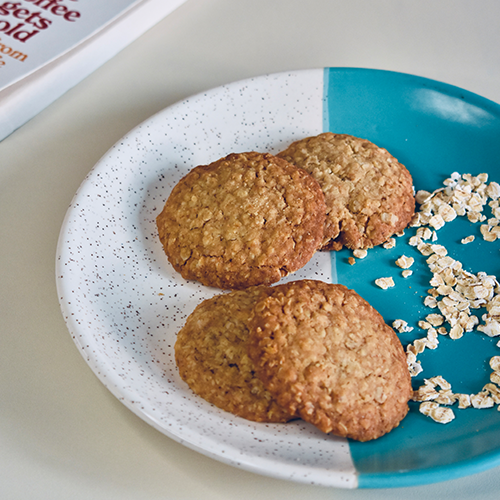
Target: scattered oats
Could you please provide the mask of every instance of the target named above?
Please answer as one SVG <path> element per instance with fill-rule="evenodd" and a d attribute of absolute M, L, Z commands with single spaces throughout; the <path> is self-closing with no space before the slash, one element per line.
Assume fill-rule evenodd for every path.
<path fill-rule="evenodd" d="M 429 225 L 431 225 L 434 229 L 438 230 L 444 226 L 445 222 L 443 218 L 440 214 L 436 214 L 430 218 L 429 221 Z"/>
<path fill-rule="evenodd" d="M 439 260 L 439 256 L 435 254 L 433 254 L 425 260 L 429 265 L 430 266 L 435 263 Z"/>
<path fill-rule="evenodd" d="M 437 256 L 434 262 L 435 266 L 436 266 L 434 272 L 440 272 L 448 268 L 449 268 L 453 271 L 457 271 L 461 269 L 461 265 L 459 262 L 448 256 Z"/>
<path fill-rule="evenodd" d="M 421 253 L 422 255 L 427 256 L 428 256 L 434 253 L 434 250 L 433 252 L 432 247 L 433 245 L 421 241 L 417 244 L 417 248 Z"/>
<path fill-rule="evenodd" d="M 431 325 L 435 327 L 440 326 L 444 323 L 445 318 L 442 315 L 433 313 L 426 316 L 426 321 Z"/>
<path fill-rule="evenodd" d="M 486 305 L 487 304 L 487 300 L 483 299 L 476 299 L 478 300 L 473 300 L 468 303 L 471 308 L 474 309 L 478 309 L 481 307 Z"/>
<path fill-rule="evenodd" d="M 458 400 L 458 396 L 455 394 L 450 390 L 442 390 L 444 391 L 439 391 L 438 398 L 437 396 L 434 400 L 435 402 L 444 405 L 452 405 Z"/>
<path fill-rule="evenodd" d="M 441 286 L 437 287 L 437 291 L 440 295 L 445 296 L 450 294 L 453 290 L 451 286 L 447 285 L 439 285 Z"/>
<path fill-rule="evenodd" d="M 353 251 L 354 258 L 355 257 L 360 259 L 364 259 L 367 255 L 367 250 L 365 249 L 357 249 Z"/>
<path fill-rule="evenodd" d="M 412 217 L 412 218 L 409 225 L 411 227 L 420 227 L 422 224 L 422 217 L 420 213 L 418 212 L 416 212 Z"/>
<path fill-rule="evenodd" d="M 466 394 L 456 394 L 455 396 L 457 397 L 458 403 L 458 408 L 461 409 L 465 409 L 471 406 L 471 404 L 470 395 Z"/>
<path fill-rule="evenodd" d="M 491 227 L 488 225 L 480 225 L 480 230 L 484 240 L 488 242 L 492 242 L 496 240 L 497 238 L 497 233 L 491 231 Z"/>
<path fill-rule="evenodd" d="M 488 336 L 491 337 L 495 337 L 500 335 L 500 325 L 497 321 L 490 319 L 487 318 L 484 325 L 479 325 L 476 329 L 484 333 Z"/>
<path fill-rule="evenodd" d="M 382 277 L 384 278 L 379 278 L 375 280 L 375 284 L 384 290 L 395 286 L 395 284 L 392 277 Z"/>
<path fill-rule="evenodd" d="M 406 356 L 407 358 L 407 363 L 408 367 L 411 377 L 417 376 L 417 375 L 423 371 L 422 367 L 421 366 L 420 361 L 417 361 L 416 355 L 412 350 L 407 348 Z"/>
<path fill-rule="evenodd" d="M 432 245 L 431 246 L 431 250 L 436 254 L 441 257 L 445 257 L 448 253 L 447 249 L 442 245 L 434 244 Z"/>
<path fill-rule="evenodd" d="M 424 305 L 430 308 L 436 308 L 437 306 L 437 301 L 435 297 L 430 296 L 426 296 L 424 300 Z"/>
<path fill-rule="evenodd" d="M 489 364 L 493 371 L 495 371 L 500 372 L 500 356 L 493 356 L 490 360 Z"/>
<path fill-rule="evenodd" d="M 452 269 L 448 267 L 443 270 L 442 275 L 443 278 L 446 285 L 452 286 L 452 287 L 456 285 L 458 280 L 457 279 Z M 450 295 L 456 293 L 452 291 Z"/>
<path fill-rule="evenodd" d="M 480 214 L 483 209 L 483 206 L 486 200 L 485 199 L 484 201 L 478 193 L 472 193 L 468 203 L 468 207 L 473 211 L 469 213 L 476 213 Z"/>
<path fill-rule="evenodd" d="M 464 330 L 462 326 L 461 325 L 457 323 L 450 330 L 449 335 L 451 339 L 456 340 L 462 337 L 463 335 Z"/>
<path fill-rule="evenodd" d="M 400 319 L 395 319 L 392 324 L 393 328 L 399 332 L 399 333 L 412 332 L 414 328 L 407 325 L 409 324 L 405 321 Z"/>
<path fill-rule="evenodd" d="M 450 222 L 454 220 L 457 216 L 457 213 L 453 207 L 446 203 L 445 203 L 438 207 L 438 213 L 442 218 L 444 222 Z"/>
<path fill-rule="evenodd" d="M 441 389 L 446 390 L 451 390 L 451 384 L 442 377 L 442 376 L 439 375 L 428 379 L 428 383 L 432 384 L 434 387 L 439 386 Z"/>
<path fill-rule="evenodd" d="M 413 392 L 411 399 L 416 402 L 432 401 L 440 395 L 432 386 L 423 385 Z"/>
<path fill-rule="evenodd" d="M 424 329 L 422 330 L 427 330 L 433 327 L 432 326 L 429 322 L 428 322 L 421 320 L 418 323 L 419 328 Z"/>
<path fill-rule="evenodd" d="M 432 195 L 430 192 L 424 190 L 420 190 L 416 192 L 415 198 L 416 202 L 420 205 L 424 204 L 424 203 L 430 199 Z"/>
<path fill-rule="evenodd" d="M 420 404 L 419 411 L 423 414 L 431 418 L 438 423 L 446 424 L 452 421 L 455 417 L 453 410 L 450 408 L 445 408 L 441 406 L 437 403 L 429 401 L 425 401 Z"/>
<path fill-rule="evenodd" d="M 348 258 L 348 262 L 350 265 L 354 265 L 356 261 L 355 258 L 353 258 L 352 256 Z"/>
<path fill-rule="evenodd" d="M 428 330 L 426 341 L 426 347 L 432 350 L 437 349 L 437 348 L 439 344 L 438 335 L 437 331 L 433 328 L 432 328 Z"/>
<path fill-rule="evenodd" d="M 414 258 L 405 256 L 405 255 L 400 256 L 395 262 L 397 266 L 403 269 L 407 269 L 411 267 L 412 266 L 414 262 Z"/>
<path fill-rule="evenodd" d="M 468 220 L 472 223 L 483 222 L 486 218 L 484 215 L 479 212 L 472 211 L 467 214 L 467 216 Z"/>
<path fill-rule="evenodd" d="M 432 235 L 433 235 L 433 231 L 426 227 L 422 227 L 416 230 L 416 236 L 422 238 L 420 239 L 426 240 L 431 239 Z"/>
<path fill-rule="evenodd" d="M 424 379 L 424 384 L 419 387 L 416 391 L 413 391 L 412 400 L 421 402 L 424 401 L 431 401 L 436 399 L 442 394 L 452 394 L 451 385 L 441 376 L 437 376 L 429 379 Z M 440 391 L 436 391 L 436 387 L 440 387 Z"/>
<path fill-rule="evenodd" d="M 500 388 L 493 384 L 489 383 L 484 386 L 483 391 L 488 391 L 493 400 L 495 404 L 500 404 Z"/>
<path fill-rule="evenodd" d="M 486 194 L 493 200 L 497 200 L 500 196 L 500 184 L 499 184 L 495 182 L 491 182 L 486 189 Z"/>
<path fill-rule="evenodd" d="M 413 351 L 413 350 L 409 348 L 411 344 L 407 346 L 406 355 L 408 364 L 413 363 L 415 363 L 417 359 L 416 355 Z"/>
<path fill-rule="evenodd" d="M 420 354 L 424 351 L 427 346 L 427 339 L 425 338 L 419 338 L 421 339 L 416 339 L 413 343 L 413 348 L 415 355 Z"/>
<path fill-rule="evenodd" d="M 463 328 L 466 332 L 471 332 L 479 322 L 477 316 L 473 315 L 469 315 L 465 312 L 461 312 L 459 316 L 459 323 Z"/>
<path fill-rule="evenodd" d="M 409 372 L 411 377 L 414 377 L 420 374 L 423 370 L 420 361 L 416 361 L 416 362 L 409 364 L 408 365 Z"/>
<path fill-rule="evenodd" d="M 382 245 L 384 249 L 391 249 L 395 247 L 396 243 L 396 242 L 395 238 L 390 238 Z"/>
<path fill-rule="evenodd" d="M 416 246 L 421 242 L 421 238 L 419 236 L 415 235 L 415 236 L 410 237 L 409 241 L 409 245 L 412 246 Z"/>
<path fill-rule="evenodd" d="M 460 174 L 457 172 L 453 172 L 450 177 L 443 182 L 444 185 L 449 186 L 453 186 L 457 184 L 457 183 L 461 178 L 461 174 Z"/>
<path fill-rule="evenodd" d="M 490 381 L 495 384 L 498 385 L 500 385 L 500 372 L 495 371 L 490 374 Z"/>
<path fill-rule="evenodd" d="M 488 182 L 488 175 L 483 173 L 476 176 L 454 172 L 443 182 L 444 186 L 432 192 L 418 191 L 414 197 L 419 205 L 411 224 L 416 230 L 416 234 L 408 239 L 410 246 L 416 247 L 425 258 L 432 276 L 428 293 L 424 300 L 424 305 L 432 309 L 438 309 L 438 313 L 428 314 L 425 319 L 418 322 L 418 326 L 426 331 L 426 337 L 417 339 L 406 347 L 407 364 L 412 378 L 424 370 L 416 357 L 426 349 L 436 349 L 439 344 L 438 335 L 448 335 L 455 340 L 476 329 L 491 337 L 500 336 L 500 285 L 495 277 L 482 272 L 475 274 L 465 271 L 462 264 L 449 256 L 446 248 L 436 243 L 438 239 L 437 231 L 459 216 L 466 217 L 471 223 L 480 223 L 480 232 L 485 241 L 500 241 L 500 183 Z M 453 411 L 445 407 L 457 403 L 459 408 L 489 408 L 497 404 L 500 411 L 500 355 L 490 358 L 490 382 L 477 394 L 454 394 L 449 383 L 441 377 L 434 377 L 425 381 L 413 394 L 413 400 L 420 402 L 420 411 L 438 422 L 447 423 L 455 418 Z M 414 259 L 403 255 L 396 260 L 396 265 L 402 269 L 402 276 L 407 277 L 413 273 L 409 269 L 414 263 Z M 404 320 L 394 320 L 393 328 L 400 333 L 414 330 Z M 374 281 L 380 287 L 384 289 L 394 286 L 393 278 L 380 278 Z M 481 324 L 477 316 L 470 311 L 485 308 Z M 459 240 L 465 245 L 474 241 L 476 236 L 470 235 Z M 384 248 L 394 248 L 396 241 L 393 237 L 384 244 Z M 483 212 L 488 203 L 492 215 L 488 218 Z M 496 344 L 500 349 L 500 340 Z"/>
<path fill-rule="evenodd" d="M 491 408 L 494 404 L 493 398 L 489 395 L 489 391 L 484 390 L 476 394 L 470 396 L 471 403 L 473 407 L 478 409 Z"/>
<path fill-rule="evenodd" d="M 444 280 L 440 274 L 434 273 L 433 276 L 430 281 L 431 286 L 436 287 L 436 288 L 445 284 Z"/>

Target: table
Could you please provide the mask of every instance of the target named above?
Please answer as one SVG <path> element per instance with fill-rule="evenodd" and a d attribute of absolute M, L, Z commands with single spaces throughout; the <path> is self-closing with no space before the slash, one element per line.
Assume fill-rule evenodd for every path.
<path fill-rule="evenodd" d="M 112 499 L 302 499 L 366 499 L 389 498 L 493 499 L 500 489 L 500 468 L 438 484 L 386 490 L 343 490 L 304 485 L 261 476 L 227 466 L 188 449 L 157 432 L 122 405 L 97 379 L 80 355 L 68 333 L 59 308 L 54 277 L 56 243 L 65 212 L 77 188 L 100 157 L 124 134 L 159 110 L 193 94 L 239 79 L 275 72 L 331 66 L 375 68 L 409 73 L 446 82 L 500 102 L 500 34 L 498 27 L 500 4 L 494 0 L 481 1 L 451 0 L 410 2 L 402 0 L 307 0 L 189 0 L 159 24 L 13 134 L 0 143 L 1 298 L 0 365 L 0 497 L 5 500 Z"/>

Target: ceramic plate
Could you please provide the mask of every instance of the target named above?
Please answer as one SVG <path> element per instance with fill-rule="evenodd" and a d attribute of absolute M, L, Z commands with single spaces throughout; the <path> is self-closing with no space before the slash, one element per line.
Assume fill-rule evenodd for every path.
<path fill-rule="evenodd" d="M 78 349 L 104 385 L 131 410 L 166 435 L 191 448 L 225 463 L 261 474 L 306 483 L 348 488 L 405 486 L 433 482 L 471 474 L 500 464 L 500 413 L 497 408 L 453 410 L 457 418 L 447 425 L 439 424 L 419 413 L 417 404 L 412 402 L 409 414 L 397 429 L 376 441 L 360 443 L 325 435 L 301 421 L 273 425 L 253 423 L 224 413 L 193 394 L 177 374 L 173 353 L 176 334 L 198 302 L 220 292 L 183 279 L 169 266 L 157 237 L 155 221 L 175 183 L 192 167 L 210 162 L 232 152 L 257 151 L 276 153 L 295 140 L 329 130 L 366 138 L 389 150 L 412 172 L 416 189 L 436 190 L 452 172 L 478 174 L 486 171 L 492 180 L 500 182 L 500 166 L 497 153 L 500 136 L 500 105 L 458 88 L 410 75 L 365 69 L 328 68 L 269 75 L 226 85 L 188 99 L 160 112 L 126 135 L 93 168 L 74 197 L 61 230 L 57 259 L 57 285 L 62 312 Z M 394 249 L 377 248 L 351 266 L 348 251 L 317 253 L 309 264 L 290 279 L 312 278 L 342 283 L 358 291 L 380 311 L 388 323 L 404 318 L 415 330 L 399 335 L 404 346 L 425 334 L 416 324 L 433 310 L 422 305 L 431 277 L 423 256 L 407 243 L 414 229 L 398 239 Z M 444 336 L 437 350 L 427 350 L 419 356 L 425 370 L 413 380 L 415 388 L 426 378 L 441 374 L 451 383 L 455 392 L 477 393 L 489 379 L 488 359 L 500 353 L 496 340 L 474 330 L 455 342 Z M 499 275 L 499 243 L 485 243 L 478 226 L 465 219 L 447 225 L 438 231 L 438 239 L 468 270 Z M 415 258 L 412 277 L 404 278 L 394 262 L 402 253 Z M 396 286 L 385 291 L 373 285 L 376 278 L 392 275 Z M 460 244 L 461 237 L 476 234 L 475 242 L 467 246 Z"/>

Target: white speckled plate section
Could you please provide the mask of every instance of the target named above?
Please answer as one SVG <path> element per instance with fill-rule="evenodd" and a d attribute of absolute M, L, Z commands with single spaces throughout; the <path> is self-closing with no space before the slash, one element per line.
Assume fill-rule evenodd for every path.
<path fill-rule="evenodd" d="M 115 145 L 88 175 L 72 201 L 62 228 L 58 248 L 56 273 L 59 298 L 64 317 L 76 344 L 92 369 L 109 390 L 134 412 L 161 432 L 191 448 L 229 464 L 262 474 L 302 482 L 341 487 L 357 487 L 356 475 L 346 440 L 325 435 L 301 421 L 271 425 L 253 423 L 219 410 L 193 394 L 177 373 L 173 351 L 176 334 L 199 301 L 220 292 L 182 279 L 168 264 L 157 236 L 155 221 L 175 183 L 194 166 L 211 162 L 232 152 L 257 151 L 279 152 L 293 140 L 322 132 L 323 69 L 266 76 L 232 84 L 192 97 L 159 113 L 135 129 Z M 287 279 L 313 278 L 331 281 L 330 253 L 317 253 L 309 265 Z"/>

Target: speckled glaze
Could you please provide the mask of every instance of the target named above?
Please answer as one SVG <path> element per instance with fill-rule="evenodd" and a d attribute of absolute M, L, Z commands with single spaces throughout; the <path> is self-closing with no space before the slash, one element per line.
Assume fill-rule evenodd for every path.
<path fill-rule="evenodd" d="M 58 248 L 56 272 L 60 304 L 73 339 L 91 368 L 110 391 L 135 413 L 160 431 L 188 447 L 229 464 L 266 475 L 302 482 L 341 487 L 357 487 L 357 478 L 346 440 L 325 435 L 301 421 L 273 425 L 252 423 L 219 410 L 193 394 L 177 373 L 173 349 L 175 338 L 185 319 L 200 301 L 220 292 L 181 278 L 168 263 L 158 238 L 155 221 L 175 183 L 194 166 L 211 162 L 232 152 L 256 151 L 278 153 L 296 139 L 323 132 L 323 69 L 266 76 L 232 84 L 192 97 L 159 113 L 138 127 L 117 143 L 90 172 L 72 201 L 62 228 Z M 282 281 L 304 278 L 332 280 L 330 254 L 324 252 L 316 254 L 306 267 Z"/>

